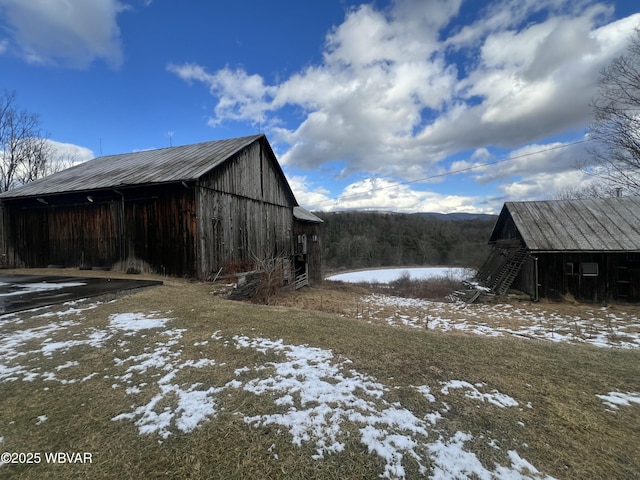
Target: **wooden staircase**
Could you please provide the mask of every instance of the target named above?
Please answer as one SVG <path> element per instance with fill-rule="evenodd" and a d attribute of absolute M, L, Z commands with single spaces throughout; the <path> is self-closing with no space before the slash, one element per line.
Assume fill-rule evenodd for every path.
<path fill-rule="evenodd" d="M 523 265 L 529 257 L 529 251 L 517 240 L 503 240 L 496 243 L 493 248 L 487 259 L 478 271 L 475 278 L 476 283 L 486 289 L 480 289 L 476 287 L 465 294 L 467 303 L 472 303 L 488 291 L 497 295 L 505 295 L 508 291 L 521 269 Z"/>
<path fill-rule="evenodd" d="M 521 246 L 511 253 L 511 255 L 506 255 L 506 259 L 488 287 L 494 292 L 499 295 L 505 295 L 513 283 L 519 272 L 522 266 L 528 258 L 528 250 Z"/>

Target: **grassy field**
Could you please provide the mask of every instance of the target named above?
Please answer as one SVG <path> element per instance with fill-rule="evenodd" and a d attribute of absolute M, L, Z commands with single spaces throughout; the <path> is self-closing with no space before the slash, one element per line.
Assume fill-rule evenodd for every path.
<path fill-rule="evenodd" d="M 40 453 L 40 461 L 30 464 L 6 463 L 0 467 L 2 478 L 283 478 L 418 478 L 431 475 L 441 478 L 508 478 L 627 479 L 640 477 L 640 402 L 640 351 L 517 338 L 513 336 L 494 337 L 402 327 L 367 321 L 358 313 L 365 291 L 356 287 L 306 289 L 307 293 L 285 294 L 270 307 L 229 301 L 212 294 L 212 285 L 164 279 L 166 284 L 125 295 L 115 295 L 0 317 L 0 451 Z M 90 454 L 91 463 L 50 463 L 43 455 L 55 452 Z M 630 403 L 612 406 L 602 400 L 615 391 L 628 396 Z"/>

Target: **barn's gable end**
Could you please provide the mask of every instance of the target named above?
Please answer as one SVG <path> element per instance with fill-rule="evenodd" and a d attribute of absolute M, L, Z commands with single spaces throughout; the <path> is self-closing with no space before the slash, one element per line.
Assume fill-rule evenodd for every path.
<path fill-rule="evenodd" d="M 256 258 L 261 259 L 292 256 L 291 232 L 293 220 L 293 207 L 298 204 L 268 143 L 264 141 L 254 143 L 235 154 L 232 158 L 201 177 L 196 186 L 199 224 L 198 240 L 199 250 L 199 271 L 201 276 L 211 274 L 230 263 L 240 265 L 250 263 Z"/>

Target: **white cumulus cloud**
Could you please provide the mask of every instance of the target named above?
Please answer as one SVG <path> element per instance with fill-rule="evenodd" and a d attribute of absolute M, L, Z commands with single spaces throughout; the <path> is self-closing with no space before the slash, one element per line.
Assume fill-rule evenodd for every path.
<path fill-rule="evenodd" d="M 373 178 L 418 179 L 451 169 L 454 154 L 459 166 L 491 161 L 492 149 L 519 149 L 510 156 L 515 157 L 529 150 L 550 148 L 550 152 L 503 163 L 498 172 L 486 169 L 470 173 L 479 182 L 502 181 L 505 195 L 523 191 L 523 184 L 538 179 L 528 193 L 550 187 L 549 174 L 575 180 L 576 148 L 569 148 L 563 153 L 556 151 L 557 141 L 546 140 L 568 132 L 578 136 L 587 128 L 591 117 L 590 103 L 596 91 L 600 69 L 623 51 L 634 28 L 640 24 L 640 13 L 614 21 L 612 7 L 604 2 L 561 0 L 494 1 L 481 7 L 472 22 L 464 24 L 466 3 L 438 0 L 397 0 L 384 10 L 369 3 L 347 11 L 344 21 L 327 32 L 322 61 L 273 82 L 258 74 L 228 67 L 210 71 L 205 66 L 188 64 L 167 67 L 186 81 L 204 83 L 217 102 L 209 122 L 213 126 L 229 120 L 261 123 L 278 145 L 286 145 L 280 158 L 284 165 L 310 171 L 340 162 L 343 176 L 363 172 Z M 392 206 L 403 209 L 403 202 L 412 197 L 415 210 L 429 205 L 428 195 L 407 189 Z M 383 208 L 383 198 L 360 202 L 354 197 L 343 197 L 343 205 Z M 469 198 L 460 196 L 450 201 L 452 210 L 466 204 Z M 283 115 L 295 108 L 298 120 L 287 124 Z M 448 201 L 431 194 L 438 201 Z"/>
<path fill-rule="evenodd" d="M 87 68 L 94 60 L 101 59 L 115 69 L 122 64 L 122 51 L 119 28 L 116 21 L 118 15 L 125 7 L 118 0 L 0 0 L 0 18 L 4 17 L 4 28 L 9 34 L 9 39 L 5 45 L 5 50 L 11 50 L 31 64 L 52 64 L 75 68 Z"/>

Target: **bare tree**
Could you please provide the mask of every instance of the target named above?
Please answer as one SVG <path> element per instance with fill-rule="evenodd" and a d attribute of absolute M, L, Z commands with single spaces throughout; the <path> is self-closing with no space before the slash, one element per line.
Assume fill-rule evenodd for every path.
<path fill-rule="evenodd" d="M 46 175 L 47 162 L 50 155 L 50 146 L 46 137 L 42 134 L 38 115 L 24 110 L 19 110 L 15 105 L 15 92 L 4 91 L 0 96 L 0 191 L 6 191 Z"/>
<path fill-rule="evenodd" d="M 251 254 L 252 259 L 255 264 L 256 268 L 260 273 L 260 278 L 252 298 L 253 302 L 268 304 L 270 303 L 271 298 L 275 296 L 289 278 L 290 274 L 290 264 L 289 257 L 284 254 L 277 254 L 261 257 Z"/>
<path fill-rule="evenodd" d="M 594 119 L 590 129 L 590 136 L 594 143 L 590 149 L 596 162 L 597 168 L 588 170 L 602 180 L 614 186 L 622 187 L 633 194 L 640 194 L 640 27 L 630 39 L 625 53 L 615 59 L 601 72 L 598 92 L 592 104 Z"/>
<path fill-rule="evenodd" d="M 70 150 L 57 150 L 49 147 L 50 154 L 46 163 L 44 176 L 50 175 L 61 171 L 71 167 L 78 163 L 78 154 Z"/>
<path fill-rule="evenodd" d="M 594 198 L 604 198 L 621 196 L 622 192 L 622 187 L 616 187 L 609 184 L 596 181 L 593 181 L 585 185 L 579 187 L 575 186 L 568 186 L 556 191 L 554 197 L 555 200 L 568 200 Z"/>

